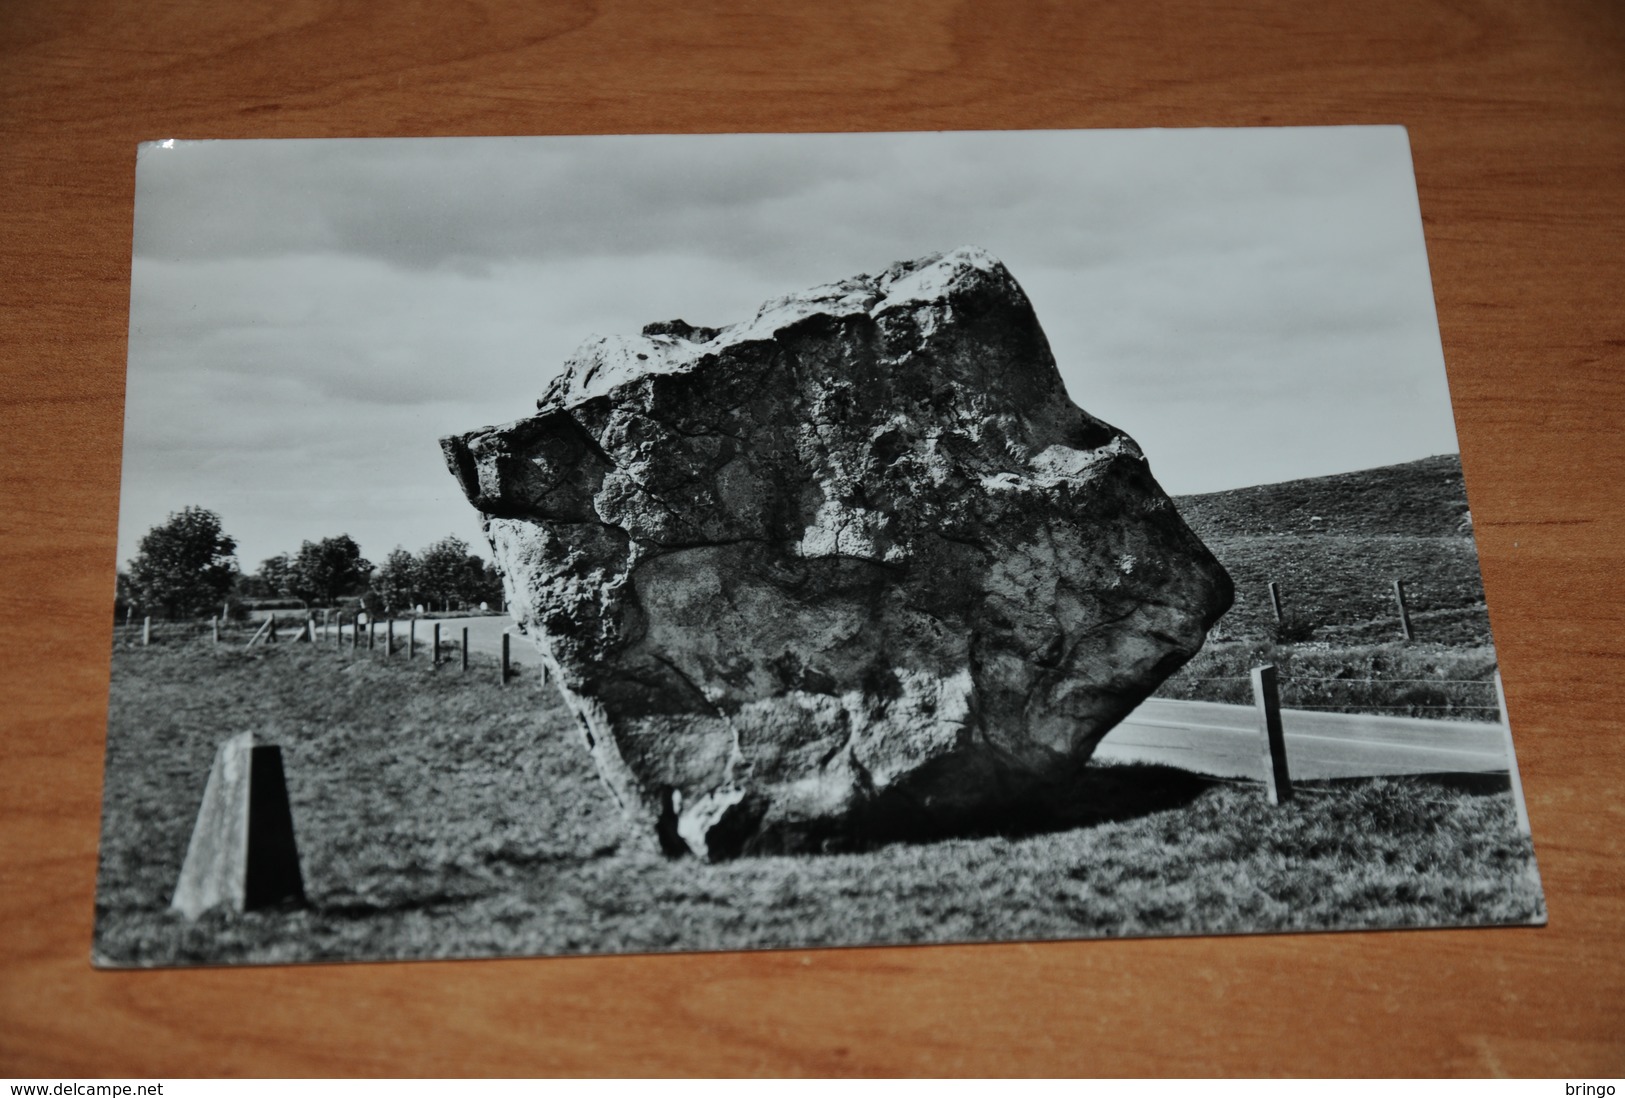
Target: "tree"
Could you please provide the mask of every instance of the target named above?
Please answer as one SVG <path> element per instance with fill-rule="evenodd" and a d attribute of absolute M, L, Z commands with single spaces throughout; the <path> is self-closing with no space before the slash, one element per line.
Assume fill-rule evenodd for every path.
<path fill-rule="evenodd" d="M 343 596 L 355 594 L 364 589 L 372 574 L 372 564 L 361 556 L 359 546 L 346 533 L 317 542 L 305 541 L 289 568 L 288 588 L 298 599 L 330 605 Z"/>
<path fill-rule="evenodd" d="M 372 585 L 388 610 L 396 611 L 414 605 L 418 583 L 418 563 L 413 554 L 400 546 L 390 552 L 377 572 Z"/>
<path fill-rule="evenodd" d="M 391 551 L 373 579 L 372 590 L 389 609 L 400 609 L 419 602 L 449 610 L 454 604 L 473 605 L 483 602 L 496 603 L 504 598 L 501 579 L 495 568 L 479 556 L 470 552 L 468 543 L 450 534 L 415 555 L 400 547 Z"/>
<path fill-rule="evenodd" d="M 284 598 L 292 596 L 293 576 L 293 562 L 288 553 L 282 553 L 262 561 L 256 575 L 263 592 L 261 597 Z"/>
<path fill-rule="evenodd" d="M 115 610 L 115 621 L 121 623 L 127 621 L 133 614 L 137 597 L 132 587 L 129 575 L 121 570 L 116 577 Z"/>
<path fill-rule="evenodd" d="M 146 609 L 156 609 L 169 618 L 209 615 L 230 590 L 238 570 L 235 558 L 236 541 L 222 531 L 220 517 L 205 508 L 187 507 L 153 529 L 141 540 L 137 556 L 129 564 L 129 591 Z"/>
<path fill-rule="evenodd" d="M 465 601 L 471 605 L 485 603 L 494 607 L 502 604 L 505 599 L 505 591 L 500 573 L 492 563 L 485 561 L 477 556 L 471 555 L 468 560 L 467 586 L 464 593 Z"/>
<path fill-rule="evenodd" d="M 441 603 L 443 609 L 449 609 L 452 599 L 462 597 L 467 575 L 468 544 L 454 535 L 449 536 L 425 548 L 419 556 L 417 564 L 418 589 L 427 598 Z"/>

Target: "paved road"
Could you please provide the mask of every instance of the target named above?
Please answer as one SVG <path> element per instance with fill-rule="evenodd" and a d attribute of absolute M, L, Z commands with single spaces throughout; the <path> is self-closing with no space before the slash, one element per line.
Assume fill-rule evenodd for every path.
<path fill-rule="evenodd" d="M 1291 775 L 1298 780 L 1405 774 L 1508 771 L 1506 730 L 1497 724 L 1282 709 L 1282 722 Z M 1219 777 L 1262 778 L 1265 743 L 1254 707 L 1152 698 L 1109 733 L 1094 754 L 1098 760 L 1160 763 Z"/>
<path fill-rule="evenodd" d="M 540 664 L 540 655 L 528 637 L 520 632 L 512 620 L 505 616 L 483 616 L 468 618 L 441 619 L 442 633 L 447 640 L 460 640 L 460 629 L 468 627 L 470 653 L 479 653 L 495 657 L 500 657 L 502 633 L 511 632 L 510 661 L 513 665 L 535 666 Z M 423 621 L 418 624 L 418 634 L 420 641 L 432 635 L 432 621 Z"/>
<path fill-rule="evenodd" d="M 1283 709 L 1283 726 L 1292 777 L 1302 780 L 1382 775 L 1507 771 L 1507 736 L 1499 724 Z M 1254 778 L 1262 777 L 1264 748 L 1256 710 L 1249 706 L 1152 698 L 1108 734 L 1093 756 L 1100 760 L 1159 763 L 1221 777 Z M 541 657 L 507 616 L 440 619 L 444 639 L 458 641 L 462 627 L 468 627 L 470 652 L 499 657 L 503 631 L 511 631 L 510 661 L 519 666 L 537 666 Z M 417 622 L 417 642 L 425 647 L 431 642 L 433 621 Z M 403 643 L 409 624 L 397 620 L 394 630 Z"/>
<path fill-rule="evenodd" d="M 540 657 L 532 643 L 507 616 L 476 616 L 478 617 L 437 619 L 441 626 L 443 644 L 460 642 L 463 627 L 469 628 L 469 651 L 499 658 L 501 649 L 501 637 L 504 631 L 511 632 L 510 663 L 515 666 L 540 666 Z M 425 652 L 432 641 L 435 620 L 424 619 L 416 622 L 416 642 Z M 398 645 L 404 645 L 411 625 L 407 620 L 396 620 L 393 626 Z M 380 621 L 378 643 L 383 644 L 382 625 Z"/>

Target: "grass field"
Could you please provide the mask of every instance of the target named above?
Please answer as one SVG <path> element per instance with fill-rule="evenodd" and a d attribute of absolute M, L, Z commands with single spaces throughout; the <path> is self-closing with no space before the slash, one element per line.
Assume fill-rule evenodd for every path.
<path fill-rule="evenodd" d="M 1490 644 L 1489 622 L 1458 456 L 1445 455 L 1404 464 L 1345 474 L 1177 498 L 1179 513 L 1226 567 L 1236 584 L 1236 604 L 1214 630 L 1214 640 L 1318 641 L 1331 644 L 1369 645 L 1402 637 L 1392 584 L 1404 579 L 1416 640 L 1436 644 L 1479 646 Z M 1270 581 L 1277 582 L 1286 621 L 1278 627 L 1267 591 Z"/>
<path fill-rule="evenodd" d="M 1500 719 L 1493 679 L 1497 667 L 1459 457 L 1444 455 L 1394 466 L 1179 498 L 1178 511 L 1226 567 L 1236 584 L 1236 603 L 1214 629 L 1203 651 L 1157 690 L 1160 697 L 1251 704 L 1250 668 L 1266 661 L 1278 667 L 1282 705 L 1429 718 L 1491 721 Z M 1404 640 L 1392 584 L 1403 579 L 1414 640 Z M 1278 622 L 1269 595 L 1269 582 L 1277 583 L 1284 616 Z"/>
<path fill-rule="evenodd" d="M 1497 665 L 1494 647 L 1392 642 L 1366 645 L 1281 644 L 1265 641 L 1210 641 L 1199 654 L 1162 684 L 1156 692 L 1159 697 L 1253 705 L 1250 669 L 1266 662 L 1277 667 L 1281 705 L 1290 708 L 1309 708 L 1435 719 L 1498 721 L 1501 715 L 1493 678 Z"/>
<path fill-rule="evenodd" d="M 1216 783 L 1156 767 L 1096 767 L 1052 830 L 883 846 L 860 853 L 705 864 L 642 854 L 623 844 L 620 821 L 556 695 L 530 671 L 503 688 L 487 660 L 469 671 L 308 644 L 251 649 L 180 638 L 148 648 L 117 647 L 113 665 L 95 949 L 100 962 L 117 965 L 300 961 L 735 948 L 1532 922 L 1544 916 L 1529 843 L 1517 833 L 1505 780 L 1373 780 L 1308 787 L 1293 805 L 1270 809 L 1258 785 Z M 166 911 L 216 744 L 245 729 L 283 748 L 309 906 L 296 911 L 206 915 L 193 925 Z"/>

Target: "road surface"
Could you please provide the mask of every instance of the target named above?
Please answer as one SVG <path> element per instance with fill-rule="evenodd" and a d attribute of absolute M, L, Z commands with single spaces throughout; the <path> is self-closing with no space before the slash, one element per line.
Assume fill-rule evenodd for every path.
<path fill-rule="evenodd" d="M 481 616 L 468 618 L 441 619 L 442 635 L 446 641 L 459 641 L 462 627 L 469 628 L 469 651 L 500 658 L 502 634 L 506 631 L 511 634 L 510 649 L 510 663 L 522 666 L 539 666 L 541 658 L 531 640 L 506 616 Z M 421 644 L 432 635 L 433 621 L 426 620 L 418 622 L 418 637 Z"/>
<path fill-rule="evenodd" d="M 1508 771 L 1508 737 L 1500 724 L 1282 709 L 1282 723 L 1291 777 L 1303 780 L 1407 774 Z M 1150 698 L 1106 736 L 1093 756 L 1101 761 L 1159 763 L 1218 777 L 1263 778 L 1265 747 L 1257 711 L 1249 706 Z"/>
<path fill-rule="evenodd" d="M 1509 770 L 1507 733 L 1500 724 L 1283 709 L 1282 720 L 1291 776 L 1301 780 L 1392 775 L 1495 772 Z M 1263 778 L 1264 742 L 1256 709 L 1250 706 L 1153 698 L 1145 702 L 1107 735 L 1093 756 L 1102 761 L 1159 763 L 1194 772 L 1228 778 Z M 440 620 L 444 642 L 457 642 L 468 627 L 470 652 L 499 657 L 503 631 L 511 632 L 510 661 L 517 666 L 538 666 L 541 656 L 507 616 L 482 616 Z M 431 642 L 434 621 L 419 620 L 416 627 L 417 643 L 425 649 Z M 394 631 L 403 645 L 410 625 L 397 620 Z"/>
<path fill-rule="evenodd" d="M 415 621 L 416 644 L 425 653 L 432 642 L 434 624 L 441 625 L 442 644 L 449 645 L 460 643 L 462 628 L 469 628 L 469 652 L 500 658 L 503 631 L 511 632 L 510 664 L 516 666 L 540 666 L 541 657 L 528 637 L 520 633 L 510 617 L 504 616 L 478 616 L 462 618 L 422 619 Z M 393 624 L 398 647 L 404 646 L 412 625 L 408 620 L 397 619 Z M 383 644 L 383 620 L 379 619 L 377 644 Z M 346 621 L 345 634 L 348 643 L 350 625 Z M 365 625 L 361 641 L 366 642 Z"/>

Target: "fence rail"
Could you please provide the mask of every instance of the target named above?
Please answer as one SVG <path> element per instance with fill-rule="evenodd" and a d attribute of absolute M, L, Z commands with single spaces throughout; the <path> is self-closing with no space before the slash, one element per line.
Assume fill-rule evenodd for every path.
<path fill-rule="evenodd" d="M 146 620 L 114 625 L 114 645 L 147 647 L 208 639 L 212 646 L 231 646 L 245 649 L 287 644 L 331 649 L 341 656 L 373 651 L 375 658 L 421 662 L 417 631 L 418 619 L 368 618 L 363 615 L 333 613 L 318 621 L 315 614 L 277 613 L 258 620 L 235 621 L 218 618 L 169 621 Z M 431 619 L 430 658 L 424 666 L 435 672 L 455 665 L 460 673 L 468 673 L 473 665 L 469 626 L 453 628 Z M 499 654 L 489 655 L 499 683 L 506 684 L 524 673 L 512 657 L 509 631 L 503 630 Z M 546 665 L 535 668 L 543 684 L 551 679 Z M 381 629 L 384 643 L 377 641 Z"/>
<path fill-rule="evenodd" d="M 1315 676 L 1293 675 L 1292 682 L 1322 682 L 1346 684 L 1364 683 L 1373 684 L 1475 685 L 1490 688 L 1494 687 L 1494 679 L 1429 679 L 1370 677 Z M 1189 676 L 1186 681 L 1202 682 L 1251 681 L 1250 676 L 1238 675 L 1234 676 Z"/>
<path fill-rule="evenodd" d="M 1463 615 L 1483 617 L 1483 629 L 1488 629 L 1482 593 L 1464 590 L 1460 576 L 1389 576 L 1380 580 L 1374 574 L 1357 580 L 1347 575 L 1339 579 L 1354 584 L 1320 583 L 1302 576 L 1273 577 L 1251 573 L 1237 593 L 1235 612 L 1217 626 L 1220 634 L 1238 638 L 1261 635 L 1281 643 L 1300 643 L 1314 639 L 1331 640 L 1356 634 L 1367 637 L 1367 643 L 1428 641 L 1458 638 L 1464 626 Z"/>
<path fill-rule="evenodd" d="M 1357 703 L 1335 704 L 1319 704 L 1297 703 L 1286 706 L 1289 708 L 1307 710 L 1350 711 L 1351 706 L 1358 705 L 1358 711 L 1374 710 L 1387 711 L 1439 710 L 1443 711 L 1476 710 L 1499 712 L 1499 706 L 1485 706 L 1454 704 L 1440 705 L 1417 704 L 1391 705 Z"/>

